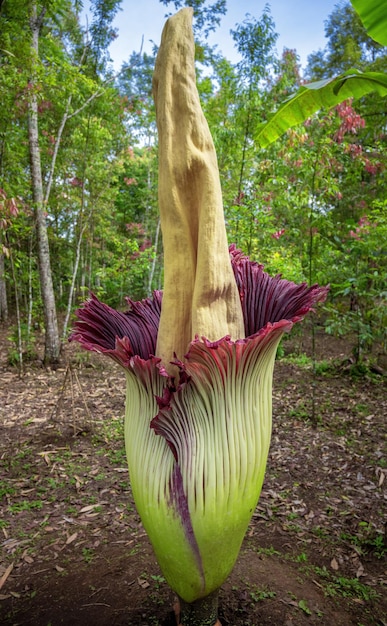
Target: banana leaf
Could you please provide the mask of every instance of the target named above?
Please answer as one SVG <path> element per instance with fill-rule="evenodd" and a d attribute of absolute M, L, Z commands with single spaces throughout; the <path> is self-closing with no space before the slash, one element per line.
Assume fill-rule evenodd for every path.
<path fill-rule="evenodd" d="M 384 46 L 387 46 L 387 11 L 385 2 L 380 0 L 351 0 L 352 5 L 358 14 L 369 36 L 373 38 L 378 43 Z"/>
<path fill-rule="evenodd" d="M 387 75 L 380 72 L 362 72 L 356 69 L 350 69 L 339 76 L 310 83 L 300 87 L 296 94 L 285 100 L 274 114 L 266 121 L 257 127 L 254 139 L 261 147 L 265 147 L 276 140 L 290 128 L 302 123 L 322 108 L 331 108 L 341 102 L 350 98 L 358 99 L 372 92 L 376 92 L 381 96 L 387 96 Z"/>

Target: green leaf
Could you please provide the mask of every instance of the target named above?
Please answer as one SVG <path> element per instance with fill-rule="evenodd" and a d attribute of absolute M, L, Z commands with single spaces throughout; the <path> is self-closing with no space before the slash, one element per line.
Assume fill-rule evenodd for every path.
<path fill-rule="evenodd" d="M 358 99 L 371 92 L 376 92 L 382 96 L 387 96 L 387 75 L 379 72 L 362 72 L 356 69 L 350 69 L 339 76 L 314 82 L 300 87 L 296 94 L 285 100 L 276 112 L 265 122 L 259 125 L 254 138 L 263 148 L 274 141 L 290 128 L 303 122 L 316 112 L 323 108 L 330 108 L 349 98 Z"/>
<path fill-rule="evenodd" d="M 382 45 L 387 47 L 387 8 L 386 3 L 379 0 L 351 0 L 352 5 L 358 14 L 369 36 Z"/>
<path fill-rule="evenodd" d="M 312 612 L 307 605 L 307 604 L 305 600 L 300 600 L 298 604 L 299 608 L 306 614 L 311 616 Z"/>

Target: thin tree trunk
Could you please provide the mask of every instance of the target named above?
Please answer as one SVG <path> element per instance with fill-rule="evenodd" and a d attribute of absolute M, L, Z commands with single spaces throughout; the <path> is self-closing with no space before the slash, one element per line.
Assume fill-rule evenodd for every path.
<path fill-rule="evenodd" d="M 10 257 L 9 255 L 12 277 L 14 285 L 15 301 L 16 318 L 17 326 L 17 337 L 18 339 L 17 346 L 19 361 L 19 375 L 21 378 L 23 371 L 23 343 L 22 334 L 21 319 L 19 301 L 19 296 L 14 263 L 13 262 L 12 251 L 10 248 Z"/>
<path fill-rule="evenodd" d="M 34 73 L 33 69 L 30 87 L 30 94 L 28 106 L 28 119 L 29 141 L 32 187 L 35 213 L 39 266 L 40 283 L 43 305 L 45 325 L 45 347 L 44 360 L 47 364 L 58 362 L 61 347 L 59 335 L 54 291 L 52 277 L 49 245 L 45 212 L 38 129 L 38 105 Z M 32 37 L 31 46 L 32 61 L 33 65 L 37 62 L 39 53 L 39 35 L 43 17 L 43 12 L 38 18 L 36 3 L 33 1 L 30 25 Z"/>
<path fill-rule="evenodd" d="M 62 119 L 57 135 L 55 142 L 53 154 L 46 187 L 46 192 L 44 196 L 44 201 L 47 206 L 48 204 L 49 198 L 53 181 L 56 161 L 61 141 L 62 136 L 66 123 L 69 118 L 69 112 L 72 99 L 72 95 L 70 95 L 67 100 L 65 112 Z"/>
<path fill-rule="evenodd" d="M 250 104 L 252 88 L 252 83 L 250 82 L 249 88 L 247 117 L 244 131 L 244 135 L 242 151 L 242 157 L 241 161 L 239 177 L 237 195 L 237 202 L 242 203 L 243 194 L 242 190 L 243 188 L 244 174 L 246 162 L 246 156 L 248 141 L 250 127 L 251 109 L 251 102 Z M 235 236 L 235 241 L 238 246 L 239 222 L 239 218 L 236 223 Z M 248 250 L 248 254 L 250 254 L 250 250 Z"/>
<path fill-rule="evenodd" d="M 246 162 L 246 154 L 249 135 L 250 131 L 251 117 L 251 108 L 252 86 L 251 81 L 249 87 L 248 100 L 248 104 L 247 117 L 244 131 L 244 135 L 242 153 L 242 157 L 239 177 L 237 197 L 241 199 L 242 191 L 243 187 L 244 173 Z"/>
<path fill-rule="evenodd" d="M 32 274 L 32 235 L 31 233 L 29 243 L 29 265 L 28 288 L 28 307 L 27 330 L 27 348 L 30 341 L 31 336 L 32 322 L 33 300 Z"/>
<path fill-rule="evenodd" d="M 309 224 L 309 235 L 308 258 L 309 284 L 313 285 L 314 265 L 314 243 L 313 222 L 316 198 L 316 179 L 319 153 L 321 149 L 318 149 L 317 155 L 314 163 L 311 188 L 311 199 L 309 211 L 309 216 L 308 220 Z M 312 360 L 313 374 L 311 396 L 312 403 L 311 412 L 311 420 L 313 424 L 317 425 L 316 406 L 316 340 L 314 316 L 312 316 Z"/>
<path fill-rule="evenodd" d="M 8 309 L 7 290 L 7 286 L 5 276 L 5 255 L 3 251 L 3 234 L 0 230 L 0 322 L 6 322 L 8 319 Z M 3 178 L 4 174 L 4 157 L 5 148 L 6 126 L 3 131 L 0 135 L 0 177 Z M 0 5 L 1 8 L 1 2 Z"/>
<path fill-rule="evenodd" d="M 82 180 L 83 180 L 81 204 L 79 216 L 79 228 L 80 230 L 76 249 L 76 253 L 71 284 L 69 292 L 68 301 L 62 336 L 62 340 L 65 340 L 67 332 L 67 328 L 71 313 L 73 298 L 78 270 L 81 257 L 81 249 L 84 233 L 89 219 L 84 220 L 85 202 L 86 166 L 87 164 L 88 154 L 90 123 L 90 116 L 89 114 L 84 152 L 84 157 L 82 171 Z"/>
<path fill-rule="evenodd" d="M 0 232 L 0 321 L 5 322 L 8 320 L 8 308 L 7 293 L 5 275 L 5 271 L 4 254 L 2 251 L 2 235 Z"/>
<path fill-rule="evenodd" d="M 87 221 L 83 226 L 78 239 L 76 251 L 76 255 L 73 272 L 71 284 L 68 299 L 66 314 L 63 328 L 62 339 L 64 341 L 66 337 L 68 324 L 70 317 L 72 308 L 72 304 L 76 281 L 78 270 L 81 254 L 81 246 L 83 238 L 83 235 L 87 225 Z"/>
<path fill-rule="evenodd" d="M 89 247 L 89 253 L 88 274 L 88 288 L 91 292 L 92 288 L 93 266 L 93 230 L 91 229 L 88 246 L 86 246 L 86 250 L 85 255 L 87 259 L 87 250 Z"/>
<path fill-rule="evenodd" d="M 151 296 L 152 292 L 152 284 L 154 276 L 156 266 L 157 258 L 157 253 L 158 245 L 160 230 L 160 220 L 159 218 L 157 225 L 156 231 L 154 248 L 155 248 L 151 267 L 149 277 L 147 293 L 148 297 Z"/>

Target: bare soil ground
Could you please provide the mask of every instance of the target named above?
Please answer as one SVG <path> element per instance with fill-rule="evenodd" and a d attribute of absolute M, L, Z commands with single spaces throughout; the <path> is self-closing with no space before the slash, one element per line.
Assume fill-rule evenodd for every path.
<path fill-rule="evenodd" d="M 62 366 L 53 372 L 31 363 L 22 377 L 7 364 L 7 329 L 0 330 L 0 524 L 1 544 L 0 579 L 0 623 L 5 625 L 52 626 L 162 626 L 172 625 L 173 594 L 162 576 L 132 500 L 123 446 L 124 380 L 118 367 L 72 346 L 66 347 Z M 220 592 L 220 618 L 224 626 L 350 626 L 387 626 L 386 502 L 387 469 L 386 448 L 387 385 L 381 376 L 355 379 L 341 370 L 313 373 L 308 359 L 301 357 L 276 362 L 273 410 L 274 424 L 271 450 L 263 491 L 246 536 L 237 564 Z M 346 357 L 346 346 L 319 333 L 316 347 L 320 359 Z M 309 351 L 308 341 L 296 338 L 285 343 L 285 350 Z"/>

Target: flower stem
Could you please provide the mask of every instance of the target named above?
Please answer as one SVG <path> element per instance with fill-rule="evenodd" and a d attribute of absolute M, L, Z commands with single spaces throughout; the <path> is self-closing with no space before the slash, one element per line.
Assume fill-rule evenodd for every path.
<path fill-rule="evenodd" d="M 201 598 L 191 603 L 187 603 L 183 599 L 179 598 L 180 613 L 179 620 L 180 626 L 215 626 L 220 625 L 218 618 L 218 602 L 219 590 L 215 590 L 215 591 L 203 598 Z"/>

